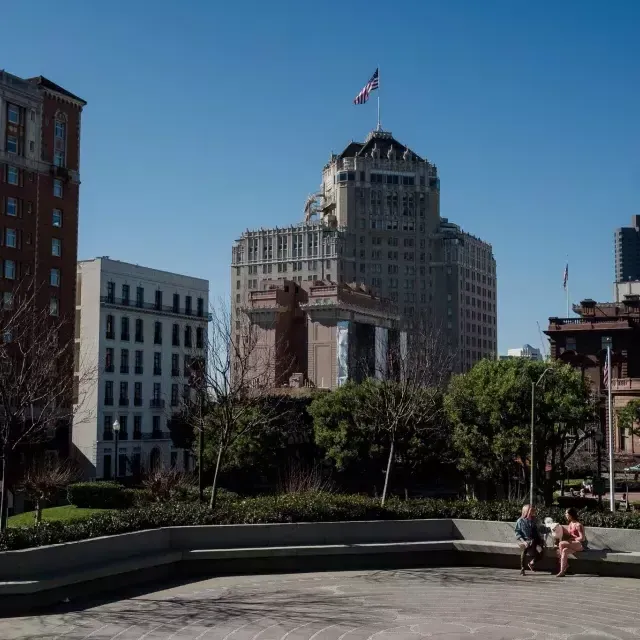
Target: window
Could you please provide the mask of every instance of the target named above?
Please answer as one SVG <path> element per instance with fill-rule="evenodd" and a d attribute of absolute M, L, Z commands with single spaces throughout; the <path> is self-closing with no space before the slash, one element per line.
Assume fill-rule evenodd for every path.
<path fill-rule="evenodd" d="M 180 346 L 179 333 L 179 325 L 177 324 L 173 324 L 172 331 L 172 346 Z"/>
<path fill-rule="evenodd" d="M 120 374 L 129 374 L 129 349 L 121 349 L 120 362 Z"/>
<path fill-rule="evenodd" d="M 162 344 L 162 323 L 158 321 L 156 321 L 154 325 L 154 344 Z"/>
<path fill-rule="evenodd" d="M 11 260 L 4 260 L 4 277 L 7 279 L 14 280 L 16 277 L 16 265 L 15 261 Z"/>
<path fill-rule="evenodd" d="M 7 107 L 7 118 L 9 123 L 14 124 L 20 124 L 20 111 L 18 106 L 9 103 Z"/>
<path fill-rule="evenodd" d="M 55 287 L 59 287 L 60 285 L 60 270 L 56 268 L 52 268 L 50 271 L 50 285 Z"/>
<path fill-rule="evenodd" d="M 156 352 L 155 351 L 154 356 L 153 375 L 161 375 L 161 354 L 160 352 Z"/>
<path fill-rule="evenodd" d="M 5 234 L 5 246 L 12 248 L 16 248 L 16 230 L 14 229 L 7 228 Z"/>
<path fill-rule="evenodd" d="M 144 307 L 144 288 L 142 287 L 137 287 L 136 292 L 136 306 L 140 308 Z"/>
<path fill-rule="evenodd" d="M 128 382 L 122 380 L 120 383 L 119 406 L 126 406 L 129 404 L 128 393 Z"/>
<path fill-rule="evenodd" d="M 140 415 L 135 415 L 134 418 L 134 439 L 140 439 L 142 431 L 142 416 Z M 136 434 L 138 434 L 138 437 L 136 437 Z M 136 455 L 135 453 L 134 456 Z"/>
<path fill-rule="evenodd" d="M 18 216 L 18 204 L 17 199 L 12 197 L 8 197 L 6 201 L 6 214 L 10 216 Z"/>
<path fill-rule="evenodd" d="M 105 392 L 104 405 L 113 405 L 113 381 L 105 381 Z"/>
<path fill-rule="evenodd" d="M 134 385 L 134 406 L 142 406 L 142 383 L 140 382 L 135 382 Z"/>
<path fill-rule="evenodd" d="M 183 387 L 183 400 L 186 404 L 190 399 L 191 391 L 189 384 L 184 384 Z"/>
<path fill-rule="evenodd" d="M 188 348 L 192 348 L 192 329 L 190 326 L 186 326 L 184 332 L 184 346 Z"/>
<path fill-rule="evenodd" d="M 204 314 L 204 302 L 203 298 L 199 297 L 198 299 L 197 297 L 197 315 L 201 318 Z M 286 267 L 286 264 L 284 266 Z"/>
<path fill-rule="evenodd" d="M 173 312 L 175 313 L 179 313 L 180 309 L 180 298 L 179 294 L 175 293 L 174 295 L 173 293 Z"/>
<path fill-rule="evenodd" d="M 171 406 L 176 407 L 179 403 L 179 385 L 175 383 L 171 385 Z"/>
<path fill-rule="evenodd" d="M 152 397 L 154 402 L 157 403 L 160 401 L 161 395 L 161 384 L 159 383 L 154 383 L 153 386 L 153 395 Z"/>
<path fill-rule="evenodd" d="M 115 301 L 115 284 L 112 280 L 107 283 L 107 302 L 110 303 L 114 303 Z"/>
<path fill-rule="evenodd" d="M 18 141 L 16 136 L 8 135 L 6 141 L 6 151 L 9 153 L 18 154 Z"/>
<path fill-rule="evenodd" d="M 176 377 L 180 375 L 179 368 L 179 355 L 174 353 L 171 357 L 171 376 Z"/>
<path fill-rule="evenodd" d="M 15 167 L 9 166 L 7 170 L 7 182 L 12 185 L 19 185 L 19 170 Z"/>
<path fill-rule="evenodd" d="M 62 180 L 58 179 L 54 179 L 53 190 L 54 197 L 62 198 L 63 196 L 63 185 Z"/>
<path fill-rule="evenodd" d="M 192 296 L 186 296 L 185 299 L 185 314 L 190 315 L 192 314 Z"/>
<path fill-rule="evenodd" d="M 121 415 L 118 417 L 120 425 L 120 438 L 125 441 L 128 437 L 127 429 L 128 425 L 128 415 Z M 124 456 L 124 463 L 122 459 L 123 457 L 121 449 L 120 464 L 120 475 L 124 475 L 124 472 L 126 468 L 126 456 Z"/>
<path fill-rule="evenodd" d="M 54 162 L 55 166 L 60 167 L 64 167 L 65 163 L 64 152 L 60 151 L 56 151 L 54 154 Z"/>
<path fill-rule="evenodd" d="M 144 341 L 143 324 L 143 320 L 138 317 L 135 321 L 135 341 L 139 343 L 143 343 Z"/>
<path fill-rule="evenodd" d="M 196 330 L 196 347 L 199 348 L 203 348 L 204 346 L 204 331 L 202 327 L 198 327 Z"/>
<path fill-rule="evenodd" d="M 54 131 L 55 138 L 62 139 L 66 138 L 66 123 L 62 122 L 63 121 L 56 120 L 55 123 L 55 133 Z"/>
<path fill-rule="evenodd" d="M 114 317 L 113 315 L 107 315 L 106 320 L 106 339 L 114 339 L 115 336 Z"/>
<path fill-rule="evenodd" d="M 567 338 L 565 343 L 565 347 L 567 351 L 577 351 L 576 340 L 575 338 Z"/>
<path fill-rule="evenodd" d="M 58 228 L 62 227 L 62 211 L 59 209 L 53 209 L 52 216 L 52 226 Z"/>
<path fill-rule="evenodd" d="M 139 375 L 143 373 L 143 351 L 141 350 L 136 350 L 135 353 L 135 374 Z"/>
<path fill-rule="evenodd" d="M 160 420 L 160 416 L 156 416 L 158 415 L 152 417 L 152 430 L 154 437 L 160 437 L 160 433 L 161 433 L 160 429 L 161 427 Z M 159 398 L 158 397 L 157 402 L 159 402 Z"/>
<path fill-rule="evenodd" d="M 60 257 L 61 255 L 61 240 L 53 237 L 52 242 L 52 255 L 55 256 Z"/>
<path fill-rule="evenodd" d="M 129 319 L 126 315 L 121 318 L 121 340 L 125 341 L 129 341 L 130 337 L 129 326 Z"/>
<path fill-rule="evenodd" d="M 114 371 L 114 349 L 111 347 L 106 348 L 105 363 L 105 372 L 109 373 Z"/>
<path fill-rule="evenodd" d="M 112 423 L 112 416 L 109 414 L 104 415 L 103 422 L 103 440 L 113 440 Z"/>
<path fill-rule="evenodd" d="M 155 308 L 159 310 L 163 309 L 162 308 L 162 300 L 163 296 L 161 290 L 156 290 L 155 293 Z"/>
<path fill-rule="evenodd" d="M 128 284 L 123 284 L 122 287 L 122 304 L 125 305 L 129 305 L 130 301 L 130 288 Z"/>

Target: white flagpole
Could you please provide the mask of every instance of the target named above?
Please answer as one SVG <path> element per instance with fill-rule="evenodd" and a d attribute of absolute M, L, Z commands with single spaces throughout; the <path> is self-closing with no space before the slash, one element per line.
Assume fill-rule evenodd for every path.
<path fill-rule="evenodd" d="M 608 382 L 608 421 L 609 439 L 608 443 L 609 449 L 609 472 L 610 508 L 612 512 L 615 512 L 615 485 L 614 462 L 614 444 L 613 421 L 612 385 L 613 374 L 611 364 L 611 344 L 607 344 L 607 360 Z"/>
<path fill-rule="evenodd" d="M 377 131 L 381 131 L 380 114 L 380 68 L 378 65 L 377 69 L 378 73 L 378 78 L 377 99 Z"/>

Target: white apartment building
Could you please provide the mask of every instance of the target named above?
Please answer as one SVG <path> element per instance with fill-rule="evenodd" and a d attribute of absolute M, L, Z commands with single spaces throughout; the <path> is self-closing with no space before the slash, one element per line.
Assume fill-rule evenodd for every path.
<path fill-rule="evenodd" d="M 512 348 L 508 349 L 507 354 L 507 358 L 523 358 L 536 361 L 542 361 L 543 357 L 540 349 L 538 349 L 528 344 L 526 344 L 521 347 L 517 348 Z"/>
<path fill-rule="evenodd" d="M 205 280 L 144 267 L 102 257 L 79 262 L 77 266 L 76 329 L 77 358 L 83 369 L 98 372 L 92 379 L 80 380 L 79 397 L 83 399 L 72 428 L 72 448 L 83 465 L 86 477 L 111 478 L 115 476 L 135 475 L 160 465 L 188 471 L 192 465 L 190 451 L 175 449 L 167 425 L 172 413 L 180 409 L 181 399 L 191 393 L 188 383 L 189 365 L 194 357 L 203 357 L 207 339 L 209 282 Z M 113 427 L 117 420 L 119 427 L 117 435 Z"/>

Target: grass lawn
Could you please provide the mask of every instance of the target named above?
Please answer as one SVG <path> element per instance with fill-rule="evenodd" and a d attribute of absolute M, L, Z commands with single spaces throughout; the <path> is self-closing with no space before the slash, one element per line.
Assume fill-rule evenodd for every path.
<path fill-rule="evenodd" d="M 109 510 L 103 509 L 79 508 L 71 505 L 57 507 L 45 508 L 42 515 L 43 521 L 69 521 L 85 519 L 92 515 Z M 8 526 L 13 527 L 34 526 L 35 511 L 31 511 L 12 516 L 8 520 Z"/>

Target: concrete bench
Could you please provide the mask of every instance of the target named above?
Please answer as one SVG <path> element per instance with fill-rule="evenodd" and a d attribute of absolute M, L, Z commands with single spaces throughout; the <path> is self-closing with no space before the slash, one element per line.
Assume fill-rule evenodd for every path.
<path fill-rule="evenodd" d="M 514 523 L 442 519 L 429 520 L 171 527 L 25 550 L 0 553 L 0 613 L 12 613 L 73 597 L 111 590 L 151 580 L 158 581 L 172 576 L 207 575 L 331 569 L 470 565 L 518 568 L 520 550 L 514 539 Z M 575 555 L 570 564 L 572 571 L 597 574 L 640 577 L 640 530 L 587 529 L 590 549 Z M 544 562 L 551 571 L 555 561 L 555 549 L 546 548 Z"/>

